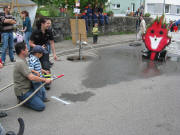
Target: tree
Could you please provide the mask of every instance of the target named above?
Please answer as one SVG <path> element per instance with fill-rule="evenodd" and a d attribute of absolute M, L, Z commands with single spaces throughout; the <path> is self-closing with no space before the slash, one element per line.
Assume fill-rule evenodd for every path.
<path fill-rule="evenodd" d="M 75 0 L 31 0 L 35 2 L 39 5 L 45 5 L 52 4 L 57 7 L 64 6 L 65 6 L 67 3 L 69 8 L 70 8 L 74 7 L 75 3 Z M 79 8 L 83 9 L 86 5 L 87 7 L 88 3 L 91 3 L 94 7 L 94 5 L 99 3 L 100 4 L 104 4 L 109 0 L 82 0 L 80 1 L 81 7 Z"/>

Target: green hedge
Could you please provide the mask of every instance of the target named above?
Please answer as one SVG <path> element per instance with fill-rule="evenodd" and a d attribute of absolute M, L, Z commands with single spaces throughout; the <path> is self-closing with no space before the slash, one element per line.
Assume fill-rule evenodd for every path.
<path fill-rule="evenodd" d="M 60 13 L 59 9 L 53 6 L 49 7 L 46 7 L 40 8 L 39 7 L 37 13 L 43 16 L 50 17 L 57 17 L 61 14 Z"/>

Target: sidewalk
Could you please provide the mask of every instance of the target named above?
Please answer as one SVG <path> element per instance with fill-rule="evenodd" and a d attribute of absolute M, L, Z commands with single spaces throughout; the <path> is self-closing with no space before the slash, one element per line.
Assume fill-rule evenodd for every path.
<path fill-rule="evenodd" d="M 136 39 L 136 35 L 134 34 L 129 34 L 125 35 L 119 35 L 103 36 L 99 36 L 98 39 L 98 43 L 93 46 L 105 45 L 108 45 L 120 43 L 131 41 L 137 40 Z M 72 40 L 66 40 L 64 41 L 55 43 L 56 52 L 62 52 L 66 50 L 74 49 L 78 48 L 76 46 L 72 44 Z M 92 45 L 93 44 L 93 40 L 92 37 L 89 37 L 88 40 L 88 44 Z"/>
<path fill-rule="evenodd" d="M 134 34 L 129 34 L 125 35 L 119 35 L 103 36 L 99 36 L 98 41 L 98 43 L 92 46 L 101 46 L 106 45 L 106 46 L 110 45 L 115 44 L 132 41 L 136 40 L 136 35 Z M 57 54 L 61 54 L 65 52 L 66 53 L 70 53 L 76 51 L 78 51 L 78 46 L 73 45 L 72 40 L 65 40 L 61 42 L 56 42 L 55 44 L 56 52 Z M 9 59 L 9 57 L 10 56 L 6 55 L 6 65 L 12 64 Z M 93 44 L 93 39 L 94 38 L 90 37 L 88 39 L 88 44 L 91 45 Z M 15 54 L 15 60 L 17 56 Z M 51 55 L 52 57 L 52 52 Z"/>

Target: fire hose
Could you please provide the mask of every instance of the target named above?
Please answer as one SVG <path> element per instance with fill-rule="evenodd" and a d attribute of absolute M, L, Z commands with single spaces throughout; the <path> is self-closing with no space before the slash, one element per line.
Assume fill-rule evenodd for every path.
<path fill-rule="evenodd" d="M 8 88 L 14 85 L 14 83 L 12 83 L 0 89 L 0 93 L 7 89 Z M 54 59 L 50 59 L 50 61 L 52 60 Z M 42 87 L 43 87 L 43 86 L 42 85 Z"/>
<path fill-rule="evenodd" d="M 6 89 L 14 85 L 14 83 L 12 83 L 8 85 L 1 89 L 0 88 L 0 92 L 2 92 Z"/>
<path fill-rule="evenodd" d="M 8 88 L 14 85 L 14 83 L 12 83 L 6 86 L 1 89 L 0 88 L 0 93 L 4 91 Z M 46 78 L 47 78 L 51 77 L 51 73 L 49 76 L 49 74 L 47 75 L 42 75 Z"/>
<path fill-rule="evenodd" d="M 0 109 L 0 111 L 8 111 L 16 108 L 19 107 L 25 103 L 37 93 L 46 83 L 44 83 L 40 85 L 31 95 L 24 100 L 18 104 L 14 106 L 8 108 L 2 109 Z M 61 75 L 60 75 L 54 78 L 52 78 L 52 82 L 53 81 L 60 78 L 64 76 L 64 74 L 63 74 Z M 11 86 L 9 85 L 8 85 L 9 87 Z M 2 91 L 1 89 L 0 93 Z M 12 84 L 11 83 L 11 85 L 12 85 Z M 6 87 L 7 89 L 7 86 Z M 3 89 L 4 89 L 4 88 L 3 87 Z"/>

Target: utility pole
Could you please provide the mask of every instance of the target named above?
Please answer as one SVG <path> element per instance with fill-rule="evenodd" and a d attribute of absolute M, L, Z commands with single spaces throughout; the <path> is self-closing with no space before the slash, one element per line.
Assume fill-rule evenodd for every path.
<path fill-rule="evenodd" d="M 164 0 L 163 5 L 163 16 L 165 13 L 165 0 Z"/>
<path fill-rule="evenodd" d="M 75 0 L 75 6 L 76 12 L 75 10 L 76 20 L 76 34 L 75 32 L 76 36 L 76 43 L 79 39 L 79 27 L 78 14 L 79 14 L 78 11 L 78 7 L 80 7 L 80 0 Z M 80 44 L 80 43 L 79 42 L 79 44 Z"/>

